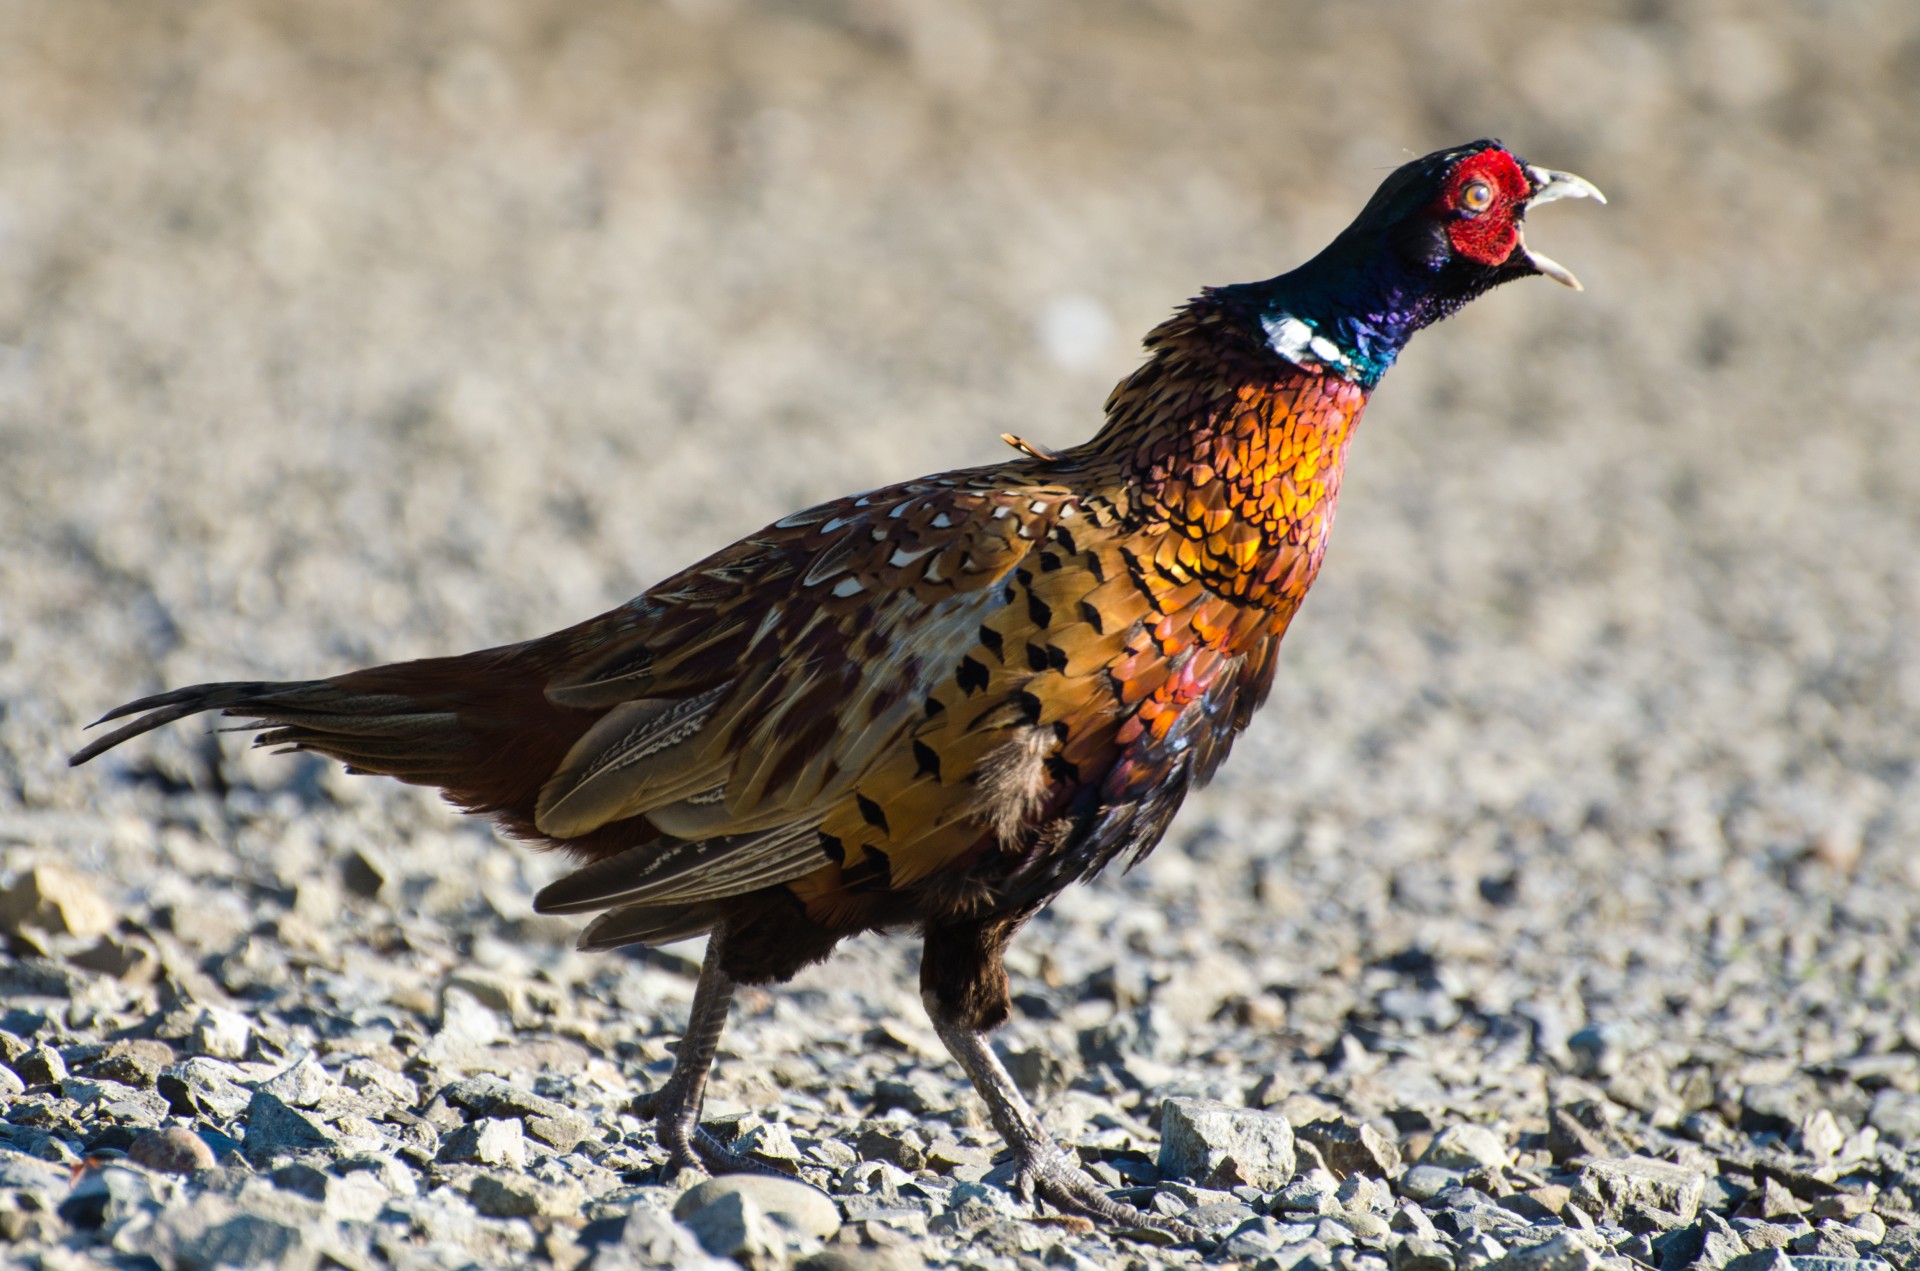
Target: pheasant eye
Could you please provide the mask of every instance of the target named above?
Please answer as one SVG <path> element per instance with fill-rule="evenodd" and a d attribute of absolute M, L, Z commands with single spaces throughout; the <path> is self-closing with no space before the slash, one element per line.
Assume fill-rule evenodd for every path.
<path fill-rule="evenodd" d="M 1493 190 L 1487 182 L 1477 180 L 1465 185 L 1459 197 L 1459 203 L 1462 209 L 1472 214 L 1478 214 L 1487 210 L 1493 200 Z"/>

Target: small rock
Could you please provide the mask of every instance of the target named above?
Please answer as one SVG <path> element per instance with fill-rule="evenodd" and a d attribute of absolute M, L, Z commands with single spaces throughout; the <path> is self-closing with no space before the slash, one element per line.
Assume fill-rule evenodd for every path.
<path fill-rule="evenodd" d="M 841 1224 L 839 1212 L 832 1199 L 823 1192 L 798 1181 L 766 1175 L 734 1174 L 705 1180 L 683 1193 L 672 1207 L 675 1218 L 682 1219 L 714 1203 L 722 1196 L 737 1193 L 750 1197 L 759 1211 L 797 1230 L 824 1240 L 838 1232 Z M 953 1190 L 956 1195 L 964 1187 L 974 1185 L 963 1184 Z"/>
<path fill-rule="evenodd" d="M 1796 1217 L 1805 1212 L 1806 1207 L 1781 1181 L 1769 1174 L 1758 1191 L 1750 1195 L 1742 1207 L 1743 1212 L 1754 1214 L 1768 1221 Z"/>
<path fill-rule="evenodd" d="M 1446 1244 L 1432 1238 L 1408 1237 L 1393 1248 L 1390 1264 L 1394 1271 L 1455 1271 L 1457 1263 L 1452 1252 Z"/>
<path fill-rule="evenodd" d="M 1031 1098 L 1043 1098 L 1064 1090 L 1075 1073 L 1057 1056 L 1043 1048 L 995 1047 L 1016 1085 Z"/>
<path fill-rule="evenodd" d="M 1464 1175 L 1458 1171 L 1446 1169 L 1434 1165 L 1420 1164 L 1408 1169 L 1397 1181 L 1396 1186 L 1400 1195 L 1421 1202 L 1431 1200 L 1447 1189 L 1457 1186 L 1463 1181 Z"/>
<path fill-rule="evenodd" d="M 195 1057 L 163 1070 L 156 1081 L 156 1090 L 168 1100 L 173 1112 L 183 1116 L 203 1115 L 222 1122 L 229 1121 L 246 1110 L 253 1096 L 239 1083 L 240 1073 L 230 1065 L 210 1058 Z"/>
<path fill-rule="evenodd" d="M 1322 1215 L 1339 1213 L 1342 1209 L 1338 1192 L 1339 1184 L 1328 1171 L 1315 1168 L 1290 1181 L 1272 1197 L 1270 1207 L 1271 1211 Z"/>
<path fill-rule="evenodd" d="M 1592 1160 L 1581 1172 L 1576 1197 L 1614 1214 L 1631 1203 L 1650 1206 L 1677 1216 L 1681 1223 L 1690 1222 L 1697 1211 L 1705 1185 L 1705 1174 L 1646 1156 Z"/>
<path fill-rule="evenodd" d="M 168 1100 L 154 1092 L 103 1079 L 70 1078 L 61 1084 L 62 1094 L 79 1108 L 87 1109 L 90 1116 L 103 1116 L 122 1125 L 156 1126 L 165 1118 L 171 1109 Z M 98 1112 L 93 1111 L 98 1104 Z"/>
<path fill-rule="evenodd" d="M 1277 1113 L 1237 1108 L 1207 1099 L 1170 1099 L 1163 1103 L 1159 1168 L 1164 1177 L 1189 1179 L 1206 1187 L 1229 1187 L 1243 1182 L 1269 1192 L 1281 1188 L 1292 1175 L 1297 1163 L 1291 1122 Z"/>
<path fill-rule="evenodd" d="M 86 876 L 58 864 L 38 864 L 27 869 L 11 887 L 0 891 L 0 931 L 16 935 L 26 927 L 58 935 L 99 936 L 110 932 L 116 924 L 115 912 Z"/>
<path fill-rule="evenodd" d="M 365 899 L 376 899 L 393 873 L 391 866 L 377 853 L 365 847 L 356 847 L 349 852 L 341 863 L 342 882 L 350 892 Z"/>
<path fill-rule="evenodd" d="M 926 1167 L 926 1157 L 923 1146 L 913 1141 L 913 1131 L 902 1132 L 888 1123 L 870 1123 L 861 1133 L 854 1146 L 861 1159 L 872 1161 L 881 1160 L 892 1162 L 910 1173 Z"/>
<path fill-rule="evenodd" d="M 1501 1170 L 1509 1163 L 1509 1154 L 1502 1138 L 1486 1127 L 1469 1124 L 1457 1124 L 1445 1128 L 1437 1134 L 1422 1157 L 1420 1163 L 1468 1173 L 1481 1169 Z"/>
<path fill-rule="evenodd" d="M 1873 1203 L 1869 1196 L 1842 1192 L 1817 1198 L 1810 1205 L 1808 1211 L 1814 1218 L 1838 1218 L 1850 1220 L 1869 1214 Z"/>
<path fill-rule="evenodd" d="M 123 1165 L 109 1164 L 103 1168 L 89 1169 L 82 1173 L 56 1210 L 60 1217 L 75 1228 L 91 1231 L 123 1223 L 155 1200 L 154 1181 L 151 1176 Z"/>
<path fill-rule="evenodd" d="M 297 1061 L 261 1085 L 259 1089 L 280 1099 L 290 1106 L 310 1109 L 317 1107 L 334 1088 L 333 1080 L 311 1051 L 302 1054 Z"/>
<path fill-rule="evenodd" d="M 307 1112 L 292 1108 L 279 1098 L 263 1091 L 255 1091 L 246 1110 L 246 1133 L 243 1150 L 247 1160 L 257 1168 L 265 1168 L 275 1156 L 284 1153 L 330 1149 L 337 1141 L 337 1134 L 320 1119 Z"/>
<path fill-rule="evenodd" d="M 1683 1267 L 1700 1271 L 1711 1271 L 1748 1252 L 1748 1246 L 1724 1220 L 1712 1212 L 1703 1212 L 1698 1222 L 1687 1228 L 1672 1232 L 1653 1242 L 1662 1267 Z"/>
<path fill-rule="evenodd" d="M 81 969 L 115 977 L 131 985 L 146 986 L 157 980 L 161 969 L 160 961 L 152 949 L 144 945 L 125 942 L 108 936 L 102 938 L 91 947 L 68 958 L 69 964 Z"/>
<path fill-rule="evenodd" d="M 218 1059 L 237 1060 L 245 1055 L 252 1031 L 251 1023 L 245 1015 L 218 1007 L 204 1007 L 195 1018 L 187 1042 L 188 1048 L 196 1054 Z"/>
<path fill-rule="evenodd" d="M 918 1271 L 926 1264 L 904 1247 L 882 1248 L 832 1248 L 814 1254 L 796 1263 L 793 1271 Z"/>
<path fill-rule="evenodd" d="M 289 1223 L 254 1213 L 243 1213 L 209 1226 L 196 1235 L 181 1242 L 178 1251 L 182 1265 L 200 1267 L 292 1267 L 313 1265 L 314 1257 L 302 1225 Z"/>
<path fill-rule="evenodd" d="M 991 1167 L 992 1153 L 986 1149 L 962 1145 L 950 1139 L 938 1139 L 927 1148 L 927 1168 L 941 1174 L 952 1175 L 961 1170 L 972 1169 L 983 1173 Z"/>
<path fill-rule="evenodd" d="M 341 1176 L 327 1178 L 321 1198 L 326 1212 L 331 1217 L 348 1223 L 368 1223 L 376 1221 L 395 1194 L 372 1173 L 357 1171 Z"/>
<path fill-rule="evenodd" d="M 527 1148 L 521 1124 L 518 1120 L 500 1118 L 482 1118 L 476 1122 L 455 1129 L 443 1139 L 437 1158 L 442 1162 L 467 1163 L 524 1168 L 527 1157 Z"/>
<path fill-rule="evenodd" d="M 713 1201 L 690 1212 L 681 1220 L 708 1253 L 748 1263 L 756 1262 L 774 1253 L 782 1243 L 753 1199 L 735 1190 L 719 1195 Z"/>
<path fill-rule="evenodd" d="M 68 1071 L 60 1052 L 46 1045 L 35 1045 L 13 1061 L 11 1068 L 27 1086 L 47 1085 L 60 1082 L 66 1079 Z"/>
<path fill-rule="evenodd" d="M 1888 1088 L 1876 1094 L 1867 1118 L 1868 1124 L 1876 1129 L 1883 1138 L 1897 1146 L 1920 1149 L 1920 1095 Z"/>
<path fill-rule="evenodd" d="M 10 1101 L 25 1093 L 26 1086 L 22 1079 L 8 1067 L 0 1066 L 0 1101 Z"/>
<path fill-rule="evenodd" d="M 1569 1110 L 1556 1106 L 1549 1110 L 1546 1146 L 1555 1163 L 1564 1164 L 1583 1158 L 1606 1156 L 1609 1150 L 1600 1135 L 1577 1119 Z"/>
<path fill-rule="evenodd" d="M 505 1037 L 507 1029 L 500 1016 L 463 989 L 451 986 L 442 990 L 440 1030 L 433 1040 L 436 1049 L 452 1053 L 490 1046 Z"/>
<path fill-rule="evenodd" d="M 156 1084 L 159 1074 L 173 1062 L 172 1049 L 163 1042 L 149 1040 L 115 1041 L 104 1052 L 76 1066 L 77 1070 L 89 1076 L 117 1081 L 134 1086 L 149 1088 Z"/>
<path fill-rule="evenodd" d="M 1286 1244 L 1294 1242 L 1287 1234 L 1289 1225 L 1279 1223 L 1270 1218 L 1257 1217 L 1245 1221 L 1225 1238 L 1214 1252 L 1214 1256 L 1225 1259 L 1258 1259 L 1275 1253 Z"/>
<path fill-rule="evenodd" d="M 1398 1172 L 1401 1165 L 1401 1155 L 1398 1145 L 1367 1123 L 1340 1118 L 1316 1120 L 1303 1125 L 1297 1129 L 1297 1137 L 1317 1147 L 1324 1163 L 1331 1170 L 1340 1175 L 1364 1174 L 1379 1178 L 1387 1178 Z"/>
<path fill-rule="evenodd" d="M 528 1135 L 564 1154 L 572 1151 L 593 1132 L 593 1123 L 565 1105 L 520 1089 L 497 1077 L 484 1075 L 452 1083 L 440 1095 L 449 1103 L 483 1116 L 522 1118 Z"/>
<path fill-rule="evenodd" d="M 1162 1006 L 1149 1004 L 1118 1014 L 1111 1020 L 1079 1033 L 1078 1044 L 1082 1059 L 1089 1065 L 1107 1064 L 1122 1068 L 1134 1057 L 1165 1064 L 1178 1057 L 1184 1032 Z"/>
<path fill-rule="evenodd" d="M 1487 1265 L 1486 1271 L 1594 1271 L 1607 1265 L 1598 1254 L 1570 1234 L 1562 1234 L 1547 1242 L 1516 1250 Z"/>
<path fill-rule="evenodd" d="M 1887 1231 L 1886 1223 L 1878 1214 L 1864 1213 L 1840 1225 L 1841 1230 L 1858 1241 L 1877 1245 L 1883 1241 Z"/>
<path fill-rule="evenodd" d="M 1818 1159 L 1832 1158 L 1845 1143 L 1846 1136 L 1839 1126 L 1831 1111 L 1821 1107 L 1809 1115 L 1800 1123 L 1799 1134 L 1802 1147 L 1809 1154 Z"/>
<path fill-rule="evenodd" d="M 271 1170 L 269 1176 L 275 1187 L 318 1201 L 324 1201 L 326 1194 L 326 1186 L 330 1176 L 322 1170 L 307 1162 L 292 1162 Z"/>
<path fill-rule="evenodd" d="M 1791 1259 L 1780 1249 L 1766 1249 L 1737 1257 L 1725 1265 L 1722 1271 L 1796 1271 L 1795 1260 Z"/>
<path fill-rule="evenodd" d="M 1802 1077 L 1783 1082 L 1763 1082 L 1746 1085 L 1741 1089 L 1739 1128 L 1749 1133 L 1775 1132 L 1784 1135 L 1791 1133 L 1811 1110 L 1810 1105 L 1816 1096 L 1811 1083 Z"/>
<path fill-rule="evenodd" d="M 579 1212 L 585 1198 L 584 1190 L 575 1183 L 549 1184 L 521 1175 L 482 1174 L 474 1179 L 468 1193 L 470 1201 L 481 1214 L 498 1218 L 556 1218 Z"/>

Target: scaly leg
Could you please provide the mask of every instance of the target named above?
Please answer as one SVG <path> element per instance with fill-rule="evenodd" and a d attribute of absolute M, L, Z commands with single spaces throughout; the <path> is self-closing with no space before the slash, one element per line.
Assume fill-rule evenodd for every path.
<path fill-rule="evenodd" d="M 755 1172 L 788 1175 L 727 1147 L 697 1123 L 708 1078 L 736 986 L 720 965 L 725 943 L 724 928 L 711 934 L 685 1032 L 681 1038 L 671 1076 L 660 1089 L 635 1101 L 635 1112 L 655 1117 L 658 1141 L 668 1154 L 667 1175 L 686 1170 L 720 1173 Z"/>
<path fill-rule="evenodd" d="M 1200 1242 L 1205 1233 L 1192 1225 L 1147 1212 L 1112 1198 L 1075 1158 L 1051 1138 L 988 1043 L 986 1031 L 1004 1020 L 1010 1008 L 1001 951 L 1026 914 L 1013 917 L 928 929 L 922 965 L 923 1001 L 938 1036 L 966 1073 L 987 1106 L 990 1120 L 1010 1149 L 1018 1175 L 1017 1187 L 1030 1199 L 1036 1194 L 1057 1208 L 1122 1227 L 1164 1233 L 1186 1243 Z"/>

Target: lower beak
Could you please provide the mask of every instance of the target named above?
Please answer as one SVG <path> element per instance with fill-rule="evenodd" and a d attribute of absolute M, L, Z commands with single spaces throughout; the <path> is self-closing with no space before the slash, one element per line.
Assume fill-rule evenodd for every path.
<path fill-rule="evenodd" d="M 1585 179 L 1570 173 L 1527 165 L 1525 170 L 1535 189 L 1524 205 L 1527 209 L 1563 198 L 1590 198 L 1602 204 L 1608 201 L 1599 189 Z M 1575 290 L 1583 290 L 1581 284 L 1572 272 L 1545 254 L 1529 247 L 1522 236 L 1518 247 L 1530 265 L 1541 274 Z"/>

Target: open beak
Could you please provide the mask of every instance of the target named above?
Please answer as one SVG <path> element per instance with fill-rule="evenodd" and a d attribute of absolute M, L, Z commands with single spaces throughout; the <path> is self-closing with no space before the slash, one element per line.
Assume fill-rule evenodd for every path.
<path fill-rule="evenodd" d="M 1591 198 L 1604 205 L 1607 200 L 1601 191 L 1585 179 L 1570 173 L 1526 165 L 1525 171 L 1534 188 L 1525 205 L 1527 209 L 1563 198 Z M 1571 271 L 1548 256 L 1529 247 L 1522 236 L 1519 247 L 1529 264 L 1541 274 L 1575 290 L 1583 290 L 1582 285 Z"/>

